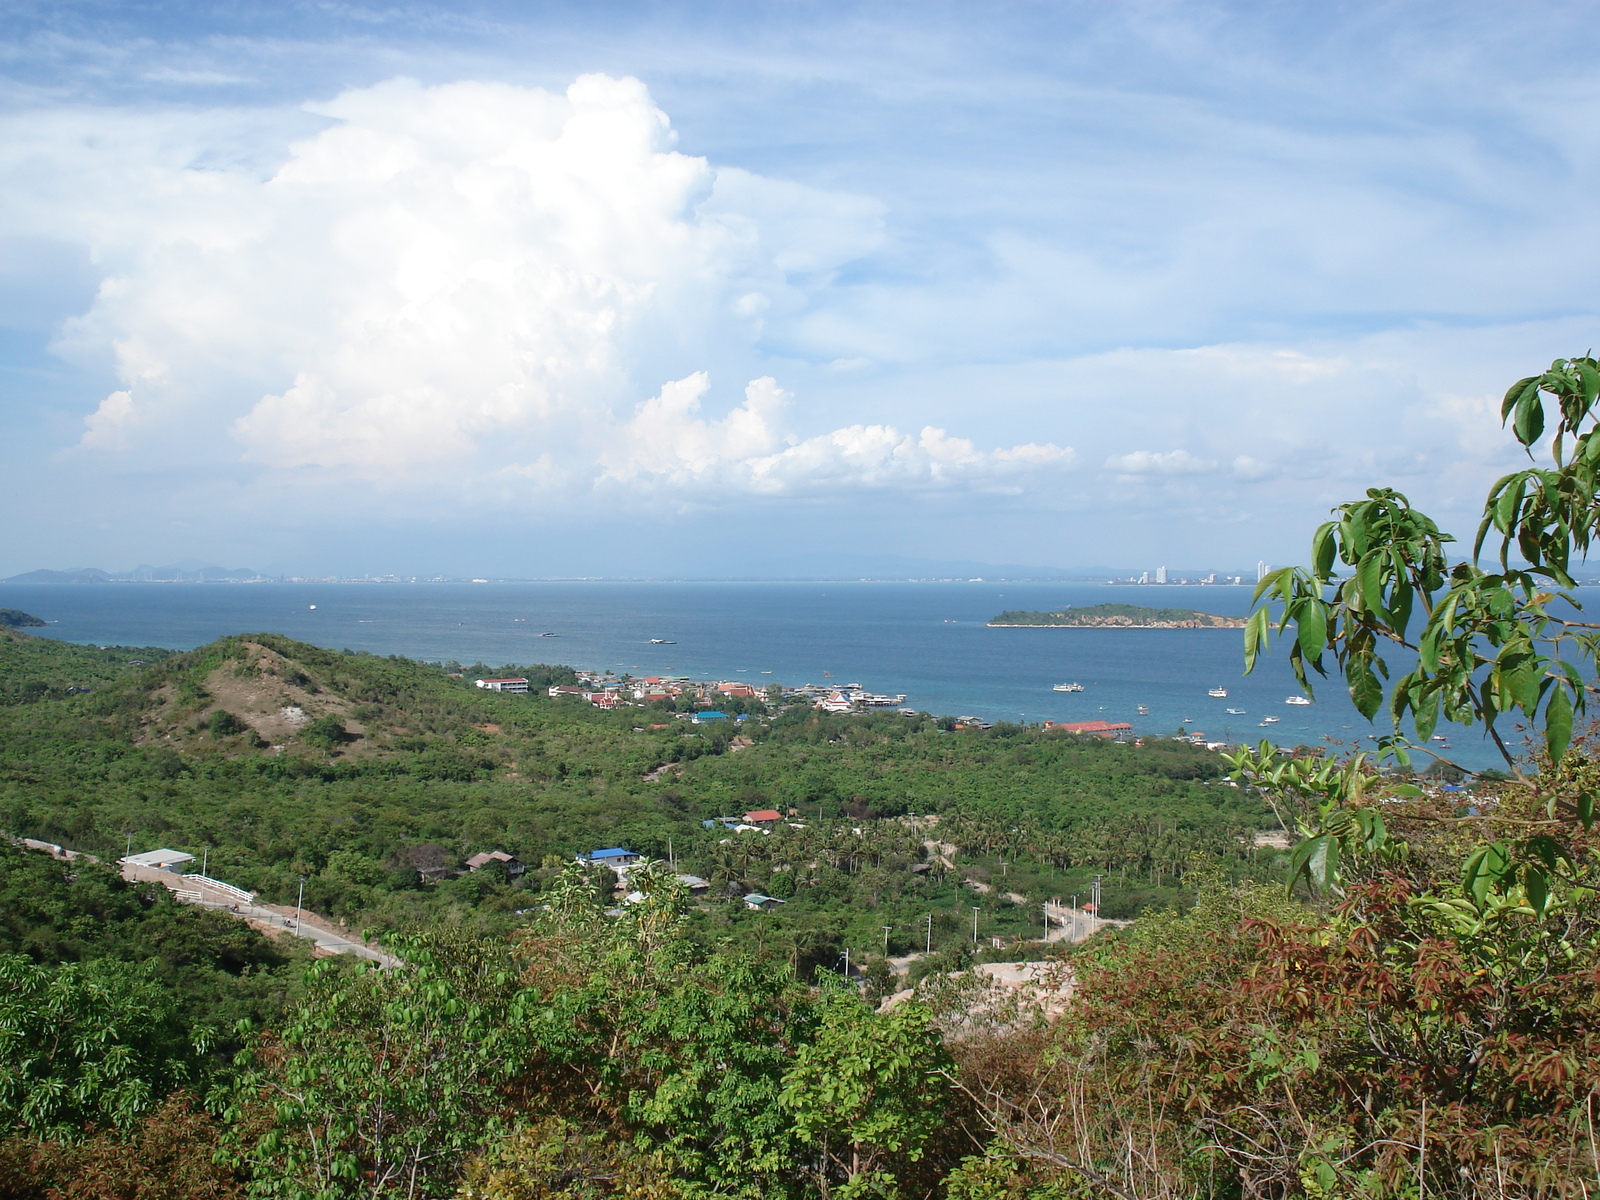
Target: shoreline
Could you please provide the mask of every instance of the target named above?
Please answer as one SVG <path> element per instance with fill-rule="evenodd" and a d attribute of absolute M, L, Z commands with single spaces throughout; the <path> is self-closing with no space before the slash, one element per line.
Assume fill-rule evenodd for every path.
<path fill-rule="evenodd" d="M 1111 629 L 1134 630 L 1211 630 L 1233 632 L 1244 629 L 1247 622 L 1241 621 L 1235 625 L 1207 625 L 1172 623 L 1148 624 L 1044 624 L 1022 623 L 986 623 L 986 628 L 1021 629 Z"/>

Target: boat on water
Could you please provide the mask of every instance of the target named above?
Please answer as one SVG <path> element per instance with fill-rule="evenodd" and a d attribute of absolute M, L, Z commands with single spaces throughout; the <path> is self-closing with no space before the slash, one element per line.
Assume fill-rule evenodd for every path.
<path fill-rule="evenodd" d="M 1083 692 L 1085 689 L 1081 683 L 1073 682 L 1054 685 L 1053 691 L 1064 693 L 1072 693 Z"/>
<path fill-rule="evenodd" d="M 1148 716 L 1150 711 L 1149 707 L 1146 705 L 1139 705 L 1137 708 L 1138 715 L 1144 716 Z"/>
<path fill-rule="evenodd" d="M 1266 716 L 1261 723 L 1265 725 L 1275 723 L 1279 723 L 1281 719 L 1275 716 Z"/>
<path fill-rule="evenodd" d="M 1436 735 L 1431 736 L 1430 741 L 1443 743 L 1449 741 L 1446 735 Z"/>
<path fill-rule="evenodd" d="M 537 636 L 542 637 L 540 638 L 560 636 L 552 632 L 541 632 Z"/>
<path fill-rule="evenodd" d="M 1286 699 L 1285 703 L 1290 705 L 1299 706 L 1308 706 L 1312 704 L 1312 700 L 1304 696 L 1291 696 Z"/>
<path fill-rule="evenodd" d="M 1207 695 L 1213 698 L 1227 698 L 1229 693 L 1227 687 L 1215 687 L 1208 690 Z"/>
<path fill-rule="evenodd" d="M 651 645 L 668 645 L 677 644 L 675 641 L 666 639 L 653 638 L 649 640 Z"/>
<path fill-rule="evenodd" d="M 1245 715 L 1246 710 L 1231 708 L 1224 710 L 1230 715 Z"/>

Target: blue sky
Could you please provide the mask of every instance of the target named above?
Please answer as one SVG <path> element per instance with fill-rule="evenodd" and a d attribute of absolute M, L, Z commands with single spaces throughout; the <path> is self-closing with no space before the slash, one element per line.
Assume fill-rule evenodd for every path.
<path fill-rule="evenodd" d="M 274 570 L 522 575 L 739 573 L 744 565 L 832 552 L 1067 566 L 1237 566 L 1296 558 L 1326 508 L 1378 482 L 1397 486 L 1464 533 L 1487 482 L 1515 461 L 1494 412 L 1510 380 L 1594 345 L 1600 83 L 1586 53 L 1592 5 L 956 4 L 8 5 L 0 114 L 0 446 L 8 513 L 0 570 L 200 559 Z"/>

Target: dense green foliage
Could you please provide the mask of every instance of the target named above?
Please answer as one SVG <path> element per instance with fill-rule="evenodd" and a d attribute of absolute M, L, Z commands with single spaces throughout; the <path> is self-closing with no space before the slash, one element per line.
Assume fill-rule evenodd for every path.
<path fill-rule="evenodd" d="M 43 619 L 18 609 L 6 608 L 0 608 L 0 627 L 17 628 L 43 627 L 47 624 Z"/>
<path fill-rule="evenodd" d="M 184 1037 L 231 1045 L 233 1027 L 239 1020 L 268 1021 L 283 1009 L 305 956 L 296 943 L 274 944 L 247 926 L 219 913 L 177 904 L 164 886 L 124 882 L 116 868 L 82 859 L 63 863 L 44 853 L 0 844 L 0 954 L 19 955 L 42 967 L 104 961 L 140 968 L 174 1000 Z"/>
<path fill-rule="evenodd" d="M 1042 901 L 1087 890 L 1090 876 L 1107 872 L 1106 915 L 1132 915 L 1141 905 L 1173 899 L 1188 855 L 1199 846 L 1253 871 L 1253 831 L 1273 822 L 1265 805 L 1221 781 L 1223 763 L 1207 751 L 1176 740 L 1136 747 L 1015 726 L 955 731 L 929 717 L 829 716 L 804 706 L 718 727 L 684 725 L 664 706 L 601 712 L 574 698 L 489 693 L 442 669 L 399 659 L 342 654 L 264 635 L 231 639 L 138 668 L 87 695 L 0 708 L 0 818 L 12 831 L 116 858 L 126 846 L 208 850 L 211 875 L 289 903 L 305 875 L 307 906 L 366 928 L 419 929 L 442 917 L 509 929 L 559 862 L 601 846 L 623 845 L 709 879 L 711 895 L 696 909 L 697 935 L 765 945 L 796 963 L 833 966 L 845 947 L 880 950 L 889 924 L 891 951 L 924 941 L 929 912 L 938 945 L 970 943 L 971 905 L 980 906 L 983 935 L 1038 934 Z M 30 638 L 0 645 L 43 674 L 77 658 L 82 648 Z M 704 827 L 705 820 L 769 806 L 797 815 L 769 835 Z M 516 882 L 489 870 L 449 877 L 473 852 L 503 848 L 534 868 Z M 749 914 L 738 896 L 760 890 L 790 901 L 779 914 Z M 304 720 L 291 728 L 278 715 L 291 701 Z"/>

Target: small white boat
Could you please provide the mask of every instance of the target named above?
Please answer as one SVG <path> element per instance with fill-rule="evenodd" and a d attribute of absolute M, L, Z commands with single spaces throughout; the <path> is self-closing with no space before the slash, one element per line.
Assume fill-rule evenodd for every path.
<path fill-rule="evenodd" d="M 1138 715 L 1144 716 L 1148 716 L 1150 711 L 1149 707 L 1146 705 L 1140 705 L 1136 707 Z"/>
<path fill-rule="evenodd" d="M 1258 727 L 1266 728 L 1270 726 L 1273 722 L 1272 718 L 1268 718 L 1258 723 Z"/>
<path fill-rule="evenodd" d="M 1058 684 L 1053 687 L 1053 691 L 1064 693 L 1074 693 L 1083 692 L 1085 689 L 1081 683 L 1074 682 Z"/>
<path fill-rule="evenodd" d="M 1245 715 L 1246 710 L 1231 708 L 1224 710 L 1231 715 Z"/>
<path fill-rule="evenodd" d="M 1285 703 L 1289 705 L 1300 706 L 1308 706 L 1312 704 L 1312 700 L 1304 696 L 1291 696 L 1286 699 Z"/>
<path fill-rule="evenodd" d="M 1229 693 L 1227 688 L 1223 687 L 1215 687 L 1207 691 L 1207 696 L 1214 698 L 1227 698 Z"/>
<path fill-rule="evenodd" d="M 1261 724 L 1268 724 L 1279 723 L 1281 719 L 1275 716 L 1265 716 Z"/>
<path fill-rule="evenodd" d="M 1443 735 L 1439 735 L 1435 734 L 1429 739 L 1434 742 L 1447 742 L 1448 740 L 1447 736 Z"/>
<path fill-rule="evenodd" d="M 671 640 L 655 638 L 650 639 L 650 644 L 655 645 L 669 645 L 676 644 L 676 642 Z"/>

